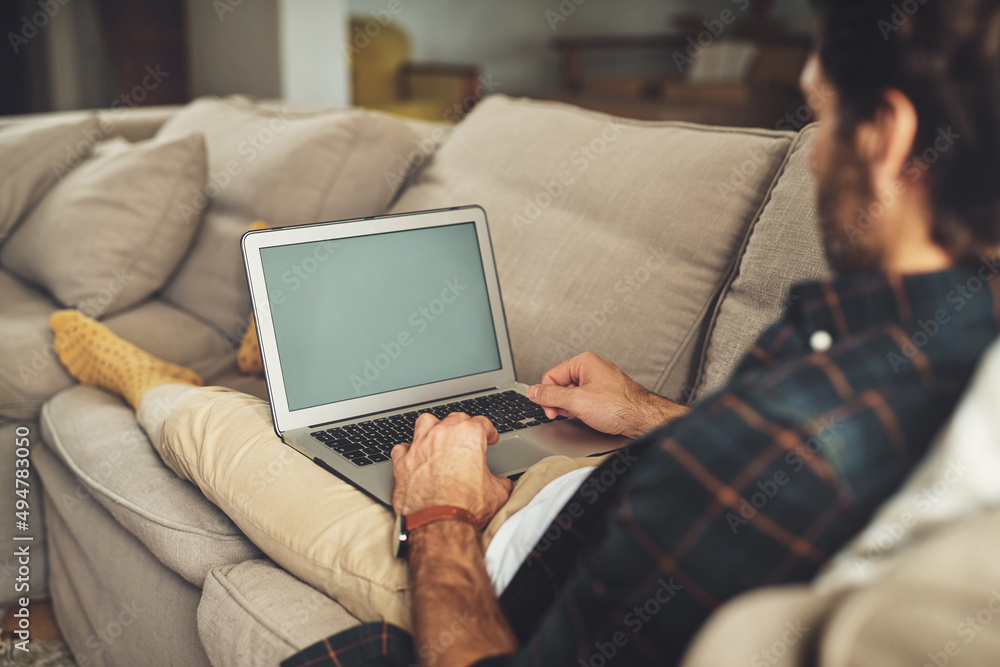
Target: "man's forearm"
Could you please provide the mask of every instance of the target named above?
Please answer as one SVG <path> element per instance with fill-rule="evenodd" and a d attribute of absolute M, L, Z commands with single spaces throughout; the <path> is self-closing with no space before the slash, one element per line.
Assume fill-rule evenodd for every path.
<path fill-rule="evenodd" d="M 414 594 L 414 618 L 416 634 L 416 648 L 420 664 L 438 667 L 465 666 L 484 658 L 515 652 L 517 648 L 517 642 L 501 610 L 486 570 L 477 532 L 471 525 L 455 521 L 442 521 L 422 527 L 411 535 L 409 562 Z"/>
<path fill-rule="evenodd" d="M 625 435 L 632 438 L 638 438 L 659 427 L 676 420 L 688 414 L 691 408 L 680 405 L 651 392 L 646 393 L 633 399 L 635 406 L 635 417 L 631 420 L 632 428 Z"/>

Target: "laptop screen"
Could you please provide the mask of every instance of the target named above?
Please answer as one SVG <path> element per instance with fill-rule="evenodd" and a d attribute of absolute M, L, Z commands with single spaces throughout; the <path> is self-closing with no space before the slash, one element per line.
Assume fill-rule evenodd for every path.
<path fill-rule="evenodd" d="M 259 249 L 288 407 L 291 411 L 497 370 L 502 366 L 474 221 L 450 225 L 264 248 Z"/>

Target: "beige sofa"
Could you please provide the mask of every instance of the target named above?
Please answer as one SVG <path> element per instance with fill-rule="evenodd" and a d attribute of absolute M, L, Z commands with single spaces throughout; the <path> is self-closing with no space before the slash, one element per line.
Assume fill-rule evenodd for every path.
<path fill-rule="evenodd" d="M 270 665 L 357 620 L 333 601 L 279 569 L 194 487 L 176 477 L 160 461 L 126 405 L 108 393 L 76 385 L 53 358 L 47 317 L 64 304 L 90 309 L 119 334 L 161 356 L 194 368 L 211 382 L 266 396 L 262 381 L 237 373 L 234 353 L 248 322 L 249 303 L 237 240 L 253 220 L 263 219 L 275 226 L 476 203 L 487 210 L 519 379 L 536 382 L 547 367 L 586 349 L 612 359 L 648 388 L 681 402 L 692 402 L 722 385 L 753 338 L 780 313 L 789 283 L 827 274 L 815 226 L 814 185 L 805 165 L 814 128 L 795 133 L 621 120 L 563 105 L 493 96 L 456 127 L 406 122 L 359 110 L 286 109 L 242 99 L 203 99 L 184 107 L 55 116 L 34 136 L 26 118 L 0 130 L 0 153 L 13 179 L 39 172 L 33 186 L 0 193 L 12 222 L 0 231 L 0 420 L 4 443 L 25 425 L 31 432 L 33 552 L 31 594 L 52 596 L 61 629 L 81 665 Z M 858 601 L 855 594 L 820 595 L 803 586 L 753 594 L 718 613 L 686 660 L 688 665 L 752 664 L 895 665 L 926 659 L 919 621 L 896 625 L 883 597 Z M 14 599 L 17 567 L 10 535 L 0 539 L 2 599 Z M 980 570 L 954 568 L 945 589 L 978 600 Z M 958 545 L 1000 524 L 958 526 Z M 15 455 L 6 446 L 0 455 L 0 476 L 12 481 Z M 963 648 L 964 660 L 997 648 L 990 638 Z M 15 128 L 38 141 L 28 147 L 9 138 Z M 149 144 L 104 146 L 115 135 Z M 10 517 L 13 500 L 4 492 L 0 512 Z M 996 566 L 982 596 L 1000 581 Z M 101 140 L 89 160 L 87 138 Z"/>

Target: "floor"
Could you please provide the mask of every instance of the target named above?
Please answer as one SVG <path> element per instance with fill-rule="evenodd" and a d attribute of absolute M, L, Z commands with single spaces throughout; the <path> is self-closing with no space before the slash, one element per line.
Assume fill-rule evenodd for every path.
<path fill-rule="evenodd" d="M 0 667 L 10 665 L 40 667 L 69 667 L 75 664 L 63 641 L 49 601 L 31 603 L 28 607 L 31 634 L 27 652 L 21 650 L 16 647 L 19 638 L 13 633 L 18 627 L 19 619 L 13 616 L 14 608 L 3 609 L 0 624 Z"/>

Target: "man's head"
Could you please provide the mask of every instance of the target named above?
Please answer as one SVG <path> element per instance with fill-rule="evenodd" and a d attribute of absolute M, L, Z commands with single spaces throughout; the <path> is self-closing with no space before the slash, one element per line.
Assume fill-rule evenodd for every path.
<path fill-rule="evenodd" d="M 812 99 L 827 99 L 826 104 L 813 104 L 821 125 L 814 150 L 813 167 L 819 182 L 819 207 L 827 256 L 836 271 L 888 269 L 902 271 L 933 270 L 957 261 L 976 258 L 1000 244 L 1000 0 L 813 0 L 820 13 L 819 47 L 803 75 L 803 89 Z M 834 95 L 810 95 L 818 88 L 832 89 Z"/>

